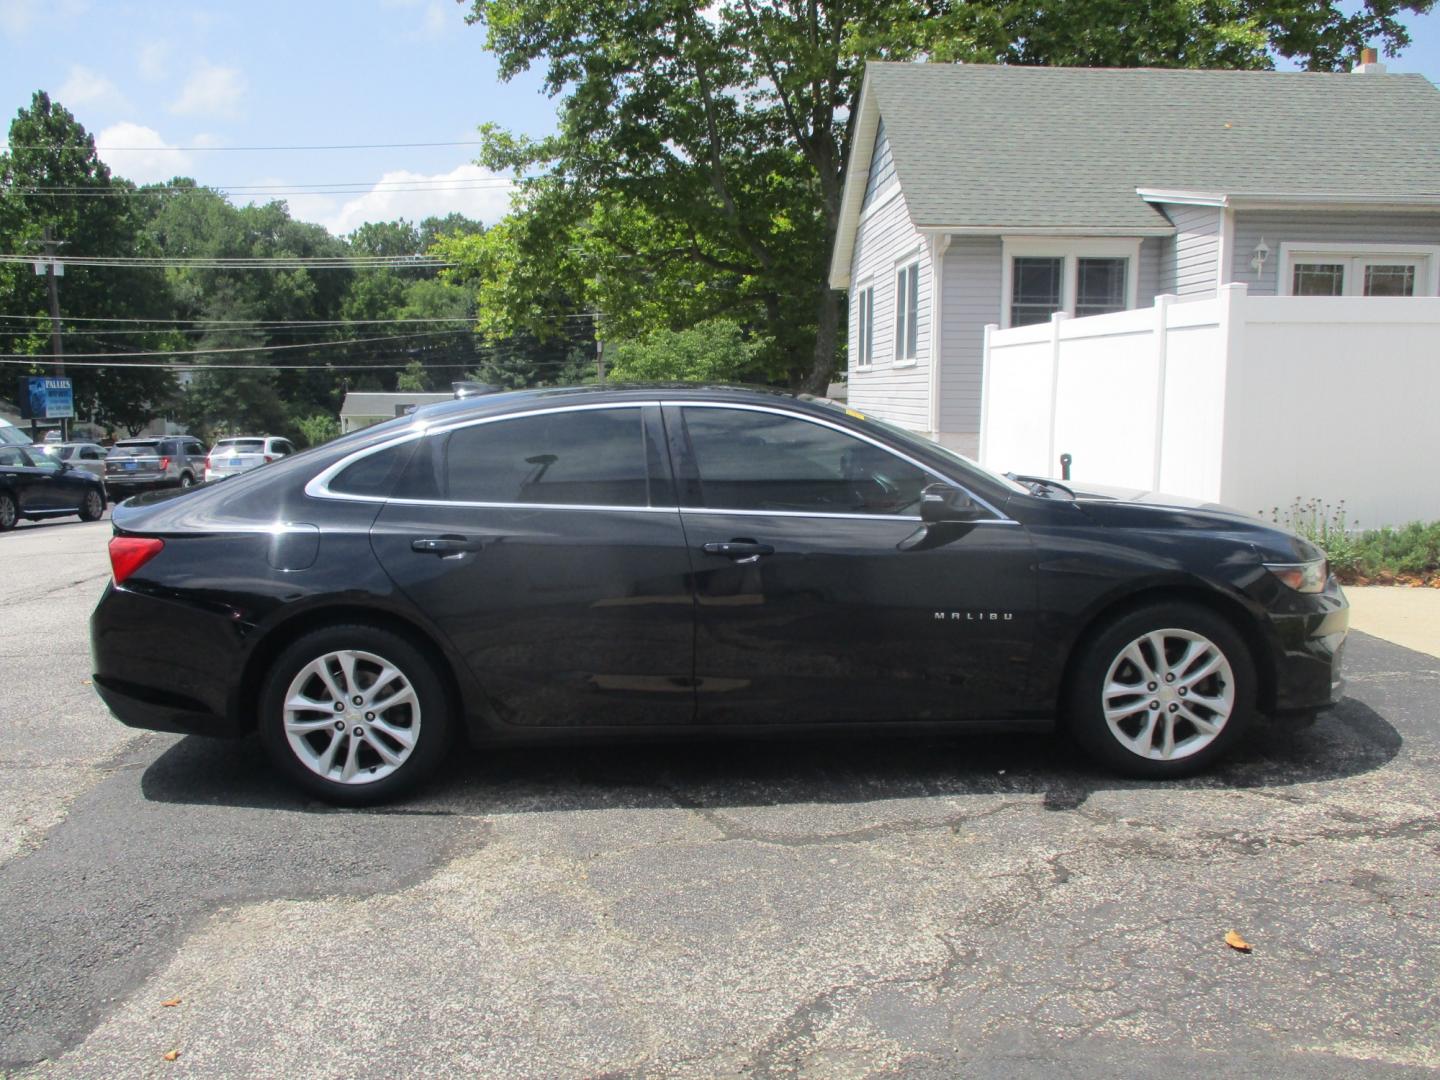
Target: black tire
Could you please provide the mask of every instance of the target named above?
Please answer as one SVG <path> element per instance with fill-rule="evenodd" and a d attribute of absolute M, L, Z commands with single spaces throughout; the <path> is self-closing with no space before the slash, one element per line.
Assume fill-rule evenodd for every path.
<path fill-rule="evenodd" d="M 306 791 L 330 803 L 353 806 L 371 805 L 390 801 L 416 788 L 436 772 L 451 745 L 455 726 L 452 715 L 453 705 L 431 658 L 407 639 L 388 630 L 364 624 L 344 624 L 308 633 L 287 647 L 271 666 L 261 692 L 258 728 L 262 743 L 280 771 Z M 323 656 L 345 650 L 378 655 L 402 674 L 415 692 L 419 709 L 419 730 L 409 754 L 392 772 L 372 781 L 343 782 L 320 775 L 303 761 L 287 736 L 285 726 L 285 700 L 291 684 L 308 664 Z M 318 731 L 311 749 L 324 748 Z M 370 761 L 380 760 L 370 749 Z M 344 722 L 360 722 L 353 716 Z"/>
<path fill-rule="evenodd" d="M 1187 776 L 1206 769 L 1229 752 L 1242 739 L 1254 719 L 1256 707 L 1256 678 L 1254 662 L 1244 639 L 1226 619 L 1203 607 L 1181 603 L 1157 603 L 1126 613 L 1095 630 L 1080 648 L 1069 690 L 1066 712 L 1068 732 L 1095 761 L 1115 772 L 1136 778 L 1163 779 Z M 1202 731 L 1185 720 L 1186 703 L 1170 701 L 1156 709 L 1156 739 L 1173 704 L 1179 709 L 1173 723 L 1177 750 L 1190 738 L 1201 744 L 1194 751 L 1166 760 L 1146 756 L 1122 742 L 1106 717 L 1104 692 L 1112 663 L 1121 663 L 1121 653 L 1148 633 L 1172 629 L 1204 636 L 1230 666 L 1231 681 L 1217 673 L 1195 690 L 1218 694 L 1226 686 L 1231 694 L 1231 711 L 1207 745 Z M 1111 696 L 1119 709 L 1136 705 L 1137 712 L 1116 721 L 1121 733 L 1141 742 L 1149 701 L 1167 698 L 1171 691 L 1160 691 L 1152 698 L 1148 687 L 1162 684 L 1145 682 L 1133 696 Z M 1134 669 L 1121 667 L 1116 673 L 1127 685 Z M 1186 670 L 1199 672 L 1204 665 L 1193 663 Z M 1210 719 L 1217 715 L 1201 708 Z M 1184 645 L 1172 639 L 1170 646 Z"/>
<path fill-rule="evenodd" d="M 91 522 L 99 520 L 103 515 L 106 504 L 105 498 L 99 491 L 89 490 L 84 495 L 78 516 L 82 521 Z"/>
<path fill-rule="evenodd" d="M 178 486 L 183 489 L 189 488 L 194 486 L 194 478 L 190 473 L 186 472 L 181 475 Z"/>
<path fill-rule="evenodd" d="M 19 519 L 18 505 L 15 500 L 14 496 L 7 492 L 0 492 L 0 532 L 7 531 L 14 528 Z"/>

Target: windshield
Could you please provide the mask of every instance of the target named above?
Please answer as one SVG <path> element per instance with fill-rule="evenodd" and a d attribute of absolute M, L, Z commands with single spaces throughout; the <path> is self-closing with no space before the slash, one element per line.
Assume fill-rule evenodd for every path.
<path fill-rule="evenodd" d="M 935 452 L 953 461 L 962 472 L 969 471 L 977 473 L 994 483 L 1015 493 L 1029 495 L 1032 491 L 1007 477 L 985 468 L 967 457 L 900 426 L 850 408 L 842 403 L 829 399 L 807 396 L 807 399 L 842 412 L 849 417 L 880 429 L 889 435 L 892 440 L 908 447 Z"/>
<path fill-rule="evenodd" d="M 158 441 L 142 443 L 118 444 L 109 449 L 107 457 L 114 458 L 151 456 L 157 455 Z"/>
<path fill-rule="evenodd" d="M 15 426 L 5 422 L 0 422 L 0 445 L 14 445 L 21 446 L 30 444 L 31 440 Z"/>

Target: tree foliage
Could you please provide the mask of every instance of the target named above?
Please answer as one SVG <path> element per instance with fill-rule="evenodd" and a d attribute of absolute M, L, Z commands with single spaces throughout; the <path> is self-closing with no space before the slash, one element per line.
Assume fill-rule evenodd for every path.
<path fill-rule="evenodd" d="M 716 382 L 757 379 L 761 376 L 760 359 L 766 345 L 764 341 L 747 340 L 741 326 L 733 320 L 710 319 L 683 330 L 659 329 L 641 339 L 617 342 L 612 351 L 611 378 L 627 381 L 651 381 Z"/>
<path fill-rule="evenodd" d="M 566 312 L 599 309 L 607 336 L 633 337 L 722 317 L 735 319 L 767 341 L 758 361 L 765 373 L 812 391 L 824 391 L 837 360 L 843 315 L 839 298 L 826 283 L 864 60 L 869 59 L 1115 66 L 1270 67 L 1278 55 L 1317 71 L 1342 67 L 1369 41 L 1392 53 L 1409 41 L 1399 14 L 1429 10 L 1434 0 L 1120 0 L 886 0 L 723 0 L 705 7 L 685 0 L 473 0 L 469 20 L 480 25 L 506 79 L 532 66 L 543 66 L 547 91 L 559 99 L 559 132 L 535 141 L 486 128 L 481 163 L 523 176 L 514 215 L 479 240 L 440 246 L 464 267 L 455 276 L 478 287 L 481 326 L 494 336 L 524 328 L 543 337 Z"/>
<path fill-rule="evenodd" d="M 131 435 L 159 416 L 174 418 L 199 435 L 273 432 L 298 436 L 313 417 L 336 413 L 347 388 L 396 389 L 402 381 L 444 387 L 486 357 L 473 332 L 474 292 L 440 278 L 435 268 L 262 269 L 176 264 L 163 268 L 69 266 L 59 288 L 67 353 L 106 353 L 103 365 L 71 364 L 78 416 L 109 430 Z M 0 156 L 0 252 L 39 252 L 45 227 L 65 242 L 60 255 L 209 259 L 421 255 L 435 242 L 484 236 L 482 224 L 454 213 L 421 221 L 369 222 L 342 239 L 321 227 L 292 219 L 284 202 L 240 206 L 185 177 L 141 188 L 110 174 L 86 131 L 62 106 L 40 92 L 9 126 L 9 152 Z M 36 356 L 35 372 L 50 370 L 50 328 L 45 281 L 26 264 L 0 264 L 0 294 L 6 297 L 0 328 L 0 352 Z M 177 380 L 170 370 L 124 363 L 129 353 L 190 353 L 196 350 L 230 350 L 198 357 L 198 369 Z M 303 347 L 343 341 L 355 344 L 309 351 Z M 550 356 L 551 346 L 534 345 L 539 360 Z"/>

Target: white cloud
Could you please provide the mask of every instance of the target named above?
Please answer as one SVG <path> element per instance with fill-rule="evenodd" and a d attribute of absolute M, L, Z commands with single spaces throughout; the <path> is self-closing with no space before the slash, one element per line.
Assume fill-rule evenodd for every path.
<path fill-rule="evenodd" d="M 105 128 L 96 135 L 97 155 L 118 175 L 142 184 L 167 181 L 178 175 L 186 174 L 191 163 L 189 154 L 165 148 L 169 145 L 156 130 L 130 122 L 123 122 Z"/>
<path fill-rule="evenodd" d="M 436 38 L 463 25 L 453 0 L 382 0 L 382 8 L 411 12 L 420 11 L 419 17 L 412 30 L 405 35 L 410 38 Z"/>
<path fill-rule="evenodd" d="M 87 13 L 89 6 L 88 0 L 7 0 L 0 0 L 0 31 L 9 36 L 20 37 L 43 20 L 49 22 L 68 22 Z"/>
<path fill-rule="evenodd" d="M 168 75 L 170 66 L 169 61 L 172 45 L 168 40 L 158 40 L 147 43 L 139 50 L 136 61 L 141 76 L 149 81 L 159 81 Z"/>
<path fill-rule="evenodd" d="M 182 88 L 179 98 L 170 107 L 170 111 L 179 114 L 232 114 L 236 112 L 240 99 L 246 91 L 246 81 L 240 69 L 213 65 L 202 62 L 191 75 Z"/>
<path fill-rule="evenodd" d="M 92 69 L 79 65 L 72 65 L 66 80 L 59 88 L 56 95 L 58 101 L 71 109 L 88 105 L 98 105 L 107 106 L 113 110 L 124 110 L 130 108 L 129 102 L 110 79 Z"/>
<path fill-rule="evenodd" d="M 455 212 L 492 224 L 508 212 L 510 196 L 513 186 L 507 178 L 472 164 L 465 164 L 445 173 L 427 175 L 406 170 L 385 173 L 371 190 L 336 207 L 333 201 L 318 195 L 288 198 L 294 216 L 319 222 L 340 236 L 367 222 L 404 218 L 414 221 Z"/>

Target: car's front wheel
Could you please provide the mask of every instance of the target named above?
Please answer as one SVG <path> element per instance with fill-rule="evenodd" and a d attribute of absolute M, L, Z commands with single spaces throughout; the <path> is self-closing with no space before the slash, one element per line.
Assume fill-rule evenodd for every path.
<path fill-rule="evenodd" d="M 0 492 L 0 531 L 5 531 L 11 529 L 16 525 L 18 518 L 18 505 L 12 495 L 7 492 Z"/>
<path fill-rule="evenodd" d="M 286 774 L 311 793 L 336 804 L 365 805 L 386 801 L 414 788 L 433 773 L 443 759 L 452 734 L 450 707 L 444 685 L 430 659 L 405 638 L 381 628 L 357 624 L 336 626 L 307 634 L 285 649 L 272 667 L 261 695 L 260 734 L 271 757 Z"/>
<path fill-rule="evenodd" d="M 1225 754 L 1243 735 L 1255 712 L 1256 680 L 1253 662 L 1243 639 L 1226 620 L 1208 609 L 1186 604 L 1156 604 L 1125 614 L 1098 631 L 1082 649 L 1070 690 L 1068 717 L 1071 734 L 1097 761 L 1125 775 L 1157 779 L 1187 775 L 1202 770 Z"/>

